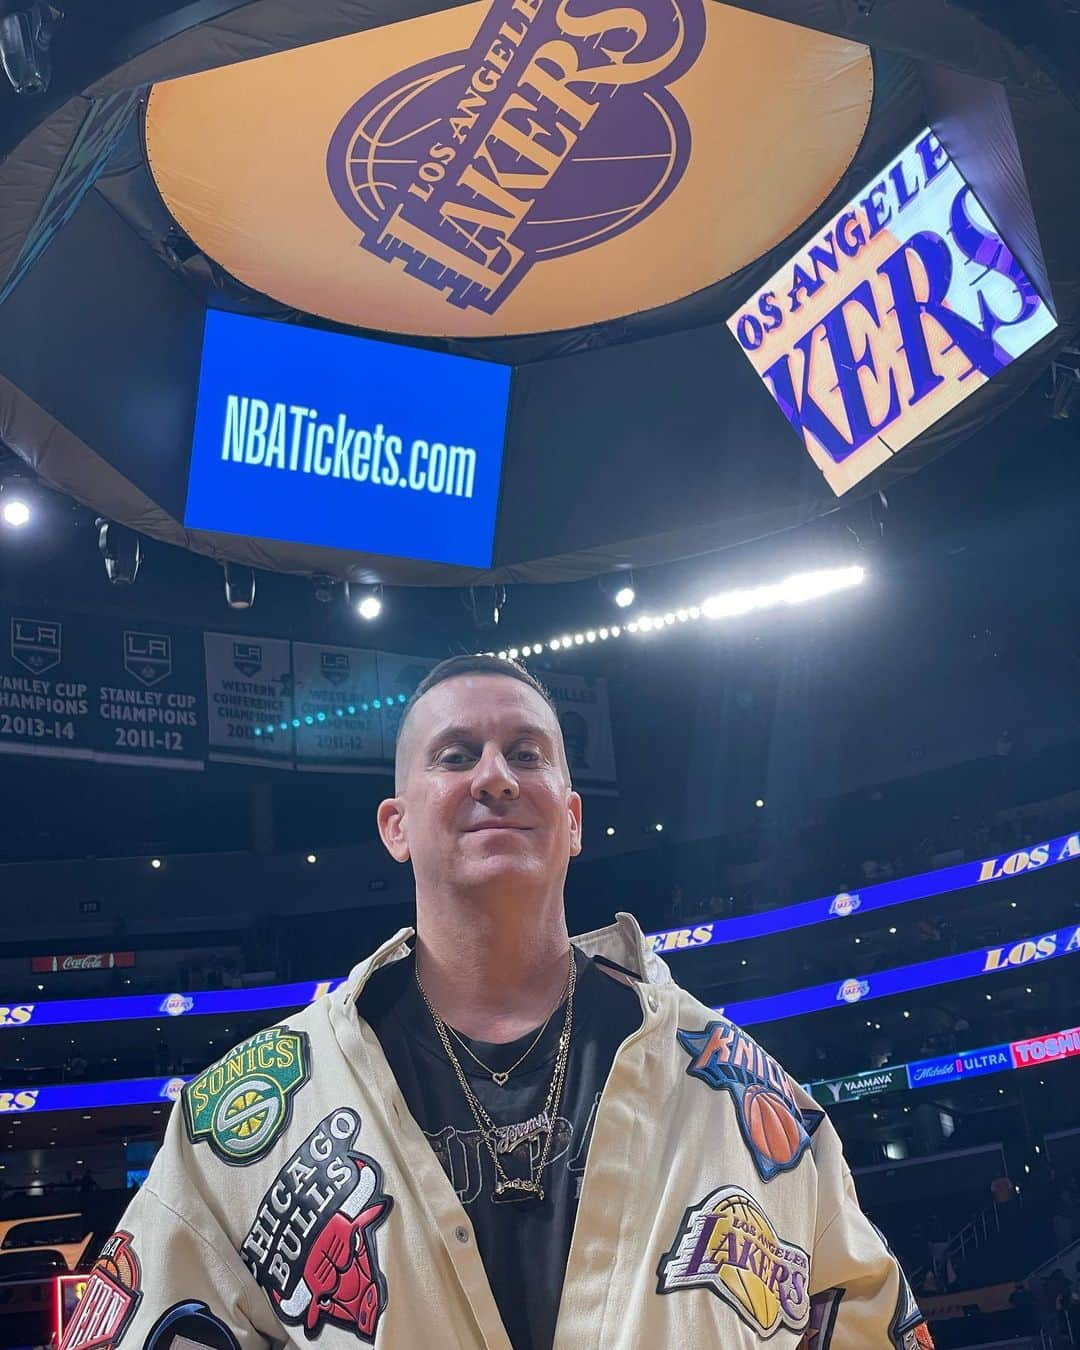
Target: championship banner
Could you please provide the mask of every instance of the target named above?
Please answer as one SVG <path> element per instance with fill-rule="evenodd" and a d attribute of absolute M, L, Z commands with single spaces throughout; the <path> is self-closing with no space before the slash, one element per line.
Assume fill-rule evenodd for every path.
<path fill-rule="evenodd" d="M 615 757 L 611 727 L 606 679 L 577 676 L 553 670 L 537 671 L 538 676 L 550 692 L 556 705 L 573 783 L 576 788 L 587 788 L 596 793 L 613 796 L 617 791 Z"/>
<path fill-rule="evenodd" d="M 925 130 L 900 152 L 876 179 L 850 201 L 729 320 L 727 325 L 835 494 L 842 496 L 1057 327 L 1055 319 L 933 131 Z"/>
<path fill-rule="evenodd" d="M 806 1090 L 822 1105 L 831 1106 L 841 1102 L 856 1101 L 886 1093 L 908 1089 L 909 1083 L 904 1066 L 892 1066 L 880 1069 L 864 1071 L 844 1077 L 817 1081 L 806 1085 Z"/>
<path fill-rule="evenodd" d="M 379 713 L 369 706 L 377 696 L 378 681 L 376 653 L 372 651 L 297 642 L 293 644 L 293 717 L 301 723 L 294 731 L 297 763 L 299 769 L 342 770 L 376 769 L 383 773 L 383 740 Z M 268 736 L 264 730 L 262 739 L 272 742 L 280 735 L 284 741 L 287 733 L 276 732 Z"/>
<path fill-rule="evenodd" d="M 428 659 L 379 651 L 377 657 L 379 698 L 382 705 L 379 715 L 382 738 L 382 758 L 391 765 L 394 760 L 396 739 L 405 705 L 415 689 L 437 663 Z"/>
<path fill-rule="evenodd" d="M 196 770 L 204 766 L 206 750 L 206 705 L 197 633 L 156 623 L 129 627 L 120 620 L 64 618 L 32 609 L 0 615 L 6 641 L 0 649 L 0 752 Z"/>
<path fill-rule="evenodd" d="M 997 881 L 1008 880 L 1051 866 L 1080 858 L 1080 831 L 1048 840 L 1012 852 L 869 886 L 853 892 L 842 892 L 761 913 L 699 923 L 692 927 L 667 930 L 647 935 L 656 953 L 665 955 L 685 949 L 718 945 L 796 930 L 831 920 L 840 920 L 939 895 L 943 895 Z"/>
<path fill-rule="evenodd" d="M 294 756 L 291 643 L 286 639 L 205 633 L 205 672 L 211 760 L 255 765 L 274 764 L 291 769 Z M 255 728 L 271 724 L 278 728 L 273 736 L 255 736 Z"/>
<path fill-rule="evenodd" d="M 110 952 L 89 954 L 78 954 L 43 956 L 31 957 L 31 972 L 36 973 L 51 973 L 81 970 L 99 970 L 134 967 L 136 963 L 135 951 Z"/>

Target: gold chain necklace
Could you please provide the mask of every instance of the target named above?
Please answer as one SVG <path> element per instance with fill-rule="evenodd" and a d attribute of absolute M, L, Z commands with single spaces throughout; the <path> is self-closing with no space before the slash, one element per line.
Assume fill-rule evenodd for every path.
<path fill-rule="evenodd" d="M 545 1020 L 533 1040 L 523 1054 L 505 1071 L 494 1071 L 477 1056 L 459 1034 L 453 1028 L 446 1024 L 446 1030 L 478 1066 L 491 1076 L 493 1082 L 499 1086 L 504 1086 L 510 1076 L 525 1060 L 540 1041 L 552 1018 L 569 993 L 570 982 L 569 978 L 555 1007 Z"/>
<path fill-rule="evenodd" d="M 495 1198 L 515 1200 L 535 1196 L 539 1201 L 544 1199 L 542 1180 L 551 1149 L 565 1080 L 572 1029 L 574 991 L 576 986 L 576 961 L 571 947 L 564 1026 L 560 1037 L 556 1062 L 543 1110 L 536 1123 L 545 1133 L 538 1170 L 531 1173 L 529 1180 L 508 1177 L 499 1160 L 500 1151 L 511 1151 L 508 1127 L 498 1127 L 473 1091 L 452 1046 L 446 1025 L 434 1010 L 414 965 L 416 983 L 427 1007 L 444 1050 L 454 1070 L 492 1160 L 496 1177 Z"/>

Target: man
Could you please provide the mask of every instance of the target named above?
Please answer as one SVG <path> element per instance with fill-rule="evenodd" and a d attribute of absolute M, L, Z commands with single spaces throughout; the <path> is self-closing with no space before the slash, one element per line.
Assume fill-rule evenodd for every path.
<path fill-rule="evenodd" d="M 931 1344 L 908 1285 L 880 1235 L 860 1212 L 835 1132 L 808 1096 L 748 1037 L 677 987 L 631 917 L 569 942 L 562 894 L 569 859 L 581 852 L 581 799 L 572 788 L 557 716 L 543 688 L 518 665 L 490 658 L 456 658 L 438 665 L 417 688 L 398 732 L 395 795 L 378 808 L 379 833 L 394 859 L 413 864 L 418 933 L 405 928 L 358 965 L 339 989 L 240 1046 L 186 1086 L 149 1177 L 105 1250 L 66 1334 L 65 1350 L 237 1348 L 314 1342 L 333 1350 L 360 1343 L 396 1350 L 650 1350 L 754 1347 L 766 1339 L 788 1350 L 907 1350 Z"/>

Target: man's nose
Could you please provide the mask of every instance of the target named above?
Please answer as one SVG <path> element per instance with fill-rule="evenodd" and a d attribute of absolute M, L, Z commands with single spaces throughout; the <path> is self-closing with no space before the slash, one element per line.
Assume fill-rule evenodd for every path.
<path fill-rule="evenodd" d="M 515 799 L 519 794 L 518 783 L 503 753 L 496 748 L 490 746 L 485 748 L 473 774 L 471 788 L 472 794 L 476 799 L 491 798 Z"/>

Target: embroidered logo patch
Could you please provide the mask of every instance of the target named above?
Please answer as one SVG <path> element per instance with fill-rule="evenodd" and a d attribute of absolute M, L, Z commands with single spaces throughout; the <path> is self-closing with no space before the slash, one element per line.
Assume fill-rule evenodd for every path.
<path fill-rule="evenodd" d="M 766 1338 L 782 1326 L 801 1333 L 807 1326 L 811 1309 L 808 1288 L 810 1264 L 808 1253 L 779 1236 L 759 1205 L 742 1189 L 730 1186 L 714 1190 L 699 1204 L 686 1210 L 672 1249 L 662 1258 L 658 1268 L 658 1293 L 668 1294 L 684 1288 L 706 1287 L 728 1304 L 749 1326 Z"/>
<path fill-rule="evenodd" d="M 730 1092 L 743 1137 L 763 1181 L 796 1167 L 810 1143 L 810 1135 L 793 1094 L 788 1076 L 778 1063 L 743 1032 L 723 1019 L 710 1022 L 701 1032 L 678 1030 L 678 1042 L 692 1058 L 686 1072 L 713 1088 Z"/>
<path fill-rule="evenodd" d="M 256 1217 L 241 1244 L 241 1255 L 284 1324 L 303 1327 L 309 1340 L 318 1336 L 326 1323 L 350 1332 L 364 1342 L 373 1343 L 387 1300 L 387 1283 L 378 1261 L 376 1231 L 392 1208 L 393 1199 L 382 1191 L 382 1171 L 374 1160 L 353 1148 L 362 1127 L 359 1114 L 341 1107 L 327 1115 L 284 1164 L 264 1196 Z"/>
<path fill-rule="evenodd" d="M 898 1266 L 899 1288 L 897 1304 L 889 1330 L 890 1343 L 897 1350 L 934 1350 L 934 1342 L 925 1320 L 903 1271 Z"/>
<path fill-rule="evenodd" d="M 203 1301 L 190 1300 L 173 1305 L 165 1311 L 153 1326 L 144 1344 L 143 1350 L 230 1350 L 240 1350 L 232 1330 L 219 1318 L 213 1314 Z"/>
<path fill-rule="evenodd" d="M 60 1350 L 110 1350 L 119 1343 L 140 1302 L 142 1277 L 140 1263 L 131 1246 L 131 1234 L 119 1230 L 106 1240 L 96 1263 L 87 1280 L 86 1287 L 69 1320 Z"/>
<path fill-rule="evenodd" d="M 309 1078 L 307 1034 L 273 1026 L 247 1039 L 186 1086 L 182 1094 L 184 1117 L 191 1142 L 205 1139 L 218 1157 L 229 1164 L 246 1164 L 264 1155 L 287 1126 L 291 1110 L 291 1097 Z"/>

